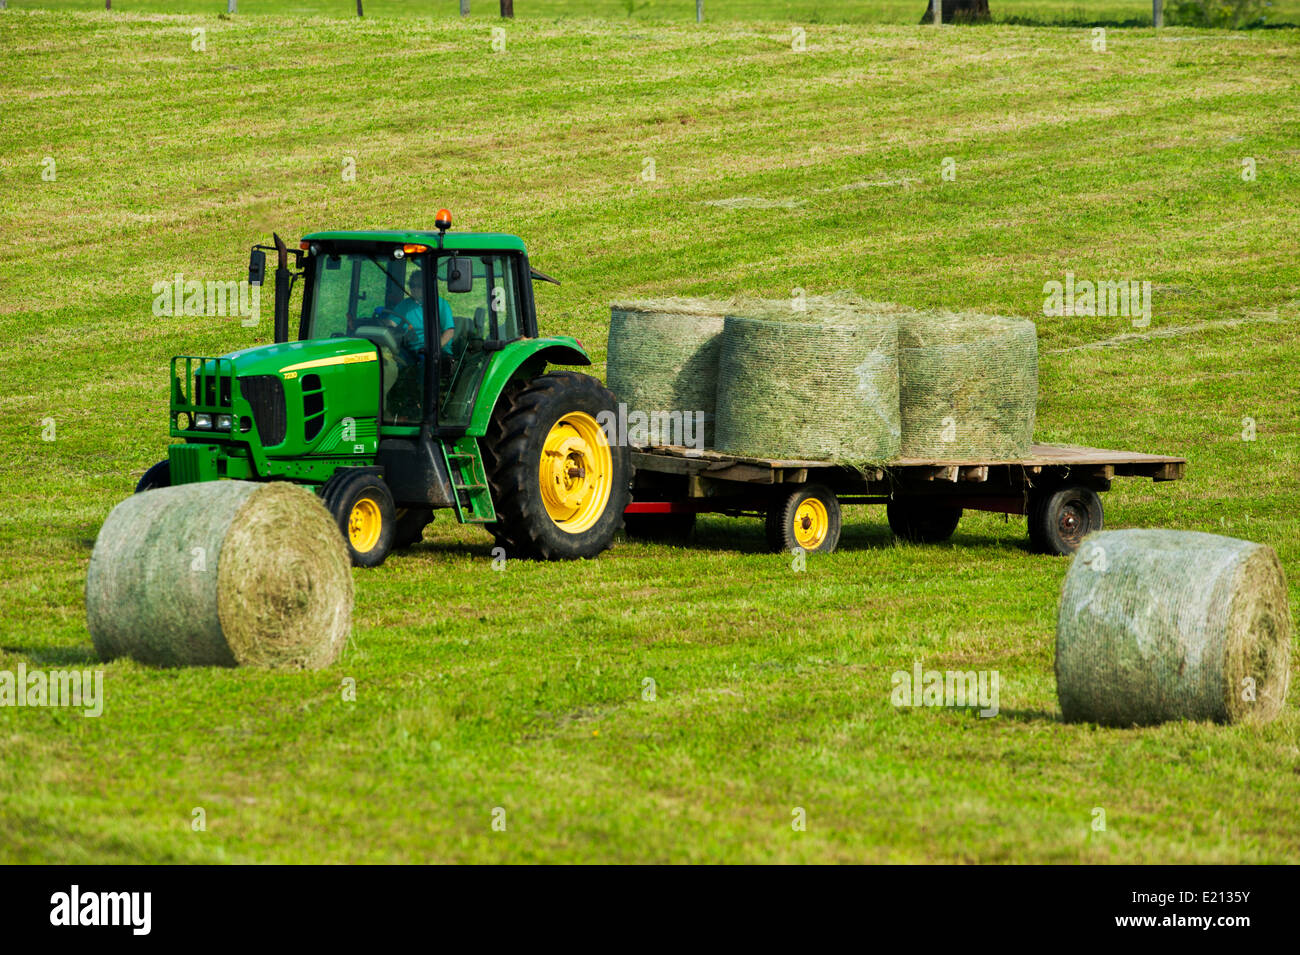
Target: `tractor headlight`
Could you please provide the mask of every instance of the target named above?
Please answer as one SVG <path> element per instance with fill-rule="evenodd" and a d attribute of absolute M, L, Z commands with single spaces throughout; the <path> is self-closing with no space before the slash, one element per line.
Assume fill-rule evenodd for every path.
<path fill-rule="evenodd" d="M 211 429 L 212 425 L 211 417 L 209 414 L 199 413 L 194 416 L 195 426 L 200 429 Z"/>
<path fill-rule="evenodd" d="M 222 414 L 217 417 L 216 422 L 216 429 L 223 431 L 230 431 L 232 427 L 232 416 L 227 414 Z"/>

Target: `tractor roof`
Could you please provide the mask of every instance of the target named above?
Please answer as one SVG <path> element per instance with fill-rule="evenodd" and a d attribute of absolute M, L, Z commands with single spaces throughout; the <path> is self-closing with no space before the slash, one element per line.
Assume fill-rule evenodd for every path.
<path fill-rule="evenodd" d="M 319 241 L 390 242 L 396 244 L 423 244 L 438 248 L 438 231 L 412 230 L 407 231 L 331 231 L 317 232 L 304 236 L 304 241 Z M 444 237 L 444 246 L 449 249 L 526 251 L 522 239 L 513 235 L 494 233 L 447 232 Z"/>

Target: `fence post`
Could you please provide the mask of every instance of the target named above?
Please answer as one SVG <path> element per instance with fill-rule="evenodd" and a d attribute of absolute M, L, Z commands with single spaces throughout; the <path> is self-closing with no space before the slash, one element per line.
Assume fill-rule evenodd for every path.
<path fill-rule="evenodd" d="M 233 14 L 237 13 L 237 0 L 228 0 L 227 9 L 227 14 Z"/>
<path fill-rule="evenodd" d="M 463 17 L 468 16 L 470 12 L 470 0 L 460 0 L 460 15 Z"/>
<path fill-rule="evenodd" d="M 703 13 L 704 7 L 703 0 L 696 0 L 696 19 L 697 23 L 703 23 Z"/>
<path fill-rule="evenodd" d="M 1152 0 L 1153 6 L 1153 27 L 1158 28 L 1163 27 L 1163 4 L 1162 0 Z"/>
<path fill-rule="evenodd" d="M 356 0 L 357 17 L 364 17 L 363 10 L 363 4 L 362 0 Z"/>
<path fill-rule="evenodd" d="M 933 24 L 936 26 L 941 26 L 942 22 L 942 0 L 931 0 L 933 11 Z"/>

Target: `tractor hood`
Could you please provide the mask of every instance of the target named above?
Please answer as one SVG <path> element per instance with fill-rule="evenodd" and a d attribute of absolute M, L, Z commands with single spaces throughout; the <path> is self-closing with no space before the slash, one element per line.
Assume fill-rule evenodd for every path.
<path fill-rule="evenodd" d="M 222 357 L 233 361 L 239 377 L 255 375 L 278 375 L 290 380 L 302 371 L 312 368 L 323 368 L 378 360 L 376 345 L 366 340 L 358 338 L 334 338 L 282 343 L 253 347 L 232 352 Z"/>

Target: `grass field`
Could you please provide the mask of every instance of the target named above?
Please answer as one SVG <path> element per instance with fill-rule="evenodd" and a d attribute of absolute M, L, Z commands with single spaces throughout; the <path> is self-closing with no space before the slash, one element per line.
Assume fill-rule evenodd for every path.
<path fill-rule="evenodd" d="M 929 5 L 926 0 L 705 0 L 706 21 L 773 21 L 807 25 L 827 23 L 917 24 Z M 992 0 L 990 7 L 992 21 L 1054 26 L 1095 24 L 1145 26 L 1151 23 L 1152 3 L 1142 0 Z M 695 20 L 695 4 L 689 0 L 520 0 L 515 5 L 516 18 L 554 20 L 584 18 L 645 22 Z M 343 18 L 355 16 L 355 0 L 237 0 L 238 16 L 316 16 Z M 459 0 L 363 0 L 364 15 L 373 18 L 459 18 Z M 113 0 L 114 13 L 202 14 L 213 18 L 226 12 L 226 0 Z M 103 0 L 7 0 L 10 8 L 90 12 L 104 10 Z M 1266 26 L 1300 25 L 1300 0 L 1271 0 L 1263 15 Z M 499 0 L 471 0 L 471 20 L 498 20 Z M 1174 22 L 1174 0 L 1165 3 L 1167 22 Z"/>
<path fill-rule="evenodd" d="M 177 17 L 31 11 L 0 12 L 0 374 L 0 669 L 92 665 L 81 587 L 99 523 L 165 449 L 167 358 L 236 349 L 269 337 L 234 320 L 154 318 L 151 285 L 173 275 L 238 280 L 251 242 L 328 227 L 430 226 L 440 204 L 464 227 L 523 235 L 537 266 L 565 281 L 538 291 L 542 328 L 582 337 L 603 362 L 607 304 L 614 296 L 857 289 L 875 298 L 1035 317 L 1042 349 L 1039 439 L 1186 455 L 1188 479 L 1170 485 L 1119 481 L 1106 499 L 1111 526 L 1165 526 L 1247 536 L 1278 549 L 1300 607 L 1300 408 L 1296 207 L 1300 199 L 1300 33 L 1114 30 L 1099 53 L 1086 29 L 811 26 L 801 53 L 783 23 L 656 24 L 524 18 L 507 26 L 507 52 L 494 55 L 482 21 Z M 305 674 L 106 665 L 103 717 L 56 709 L 0 709 L 0 861 L 130 862 L 517 861 L 1300 862 L 1300 721 L 1295 688 L 1282 718 L 1260 730 L 1191 723 L 1122 731 L 1060 723 L 1052 671 L 1056 598 L 1068 562 L 1027 552 L 1022 522 L 969 514 L 949 545 L 896 546 L 877 510 L 851 509 L 841 550 L 793 572 L 789 557 L 765 554 L 757 522 L 710 519 L 687 549 L 622 542 L 595 562 L 492 566 L 487 535 L 438 518 L 420 547 L 358 572 L 354 639 L 333 669 Z M 1153 282 L 1153 321 L 1146 337 L 1092 347 L 1133 330 L 1124 318 L 1044 318 L 1043 283 L 1066 275 Z M 891 672 L 925 667 L 999 671 L 1001 715 L 890 706 Z M 785 206 L 725 208 L 705 202 L 739 197 Z"/>

